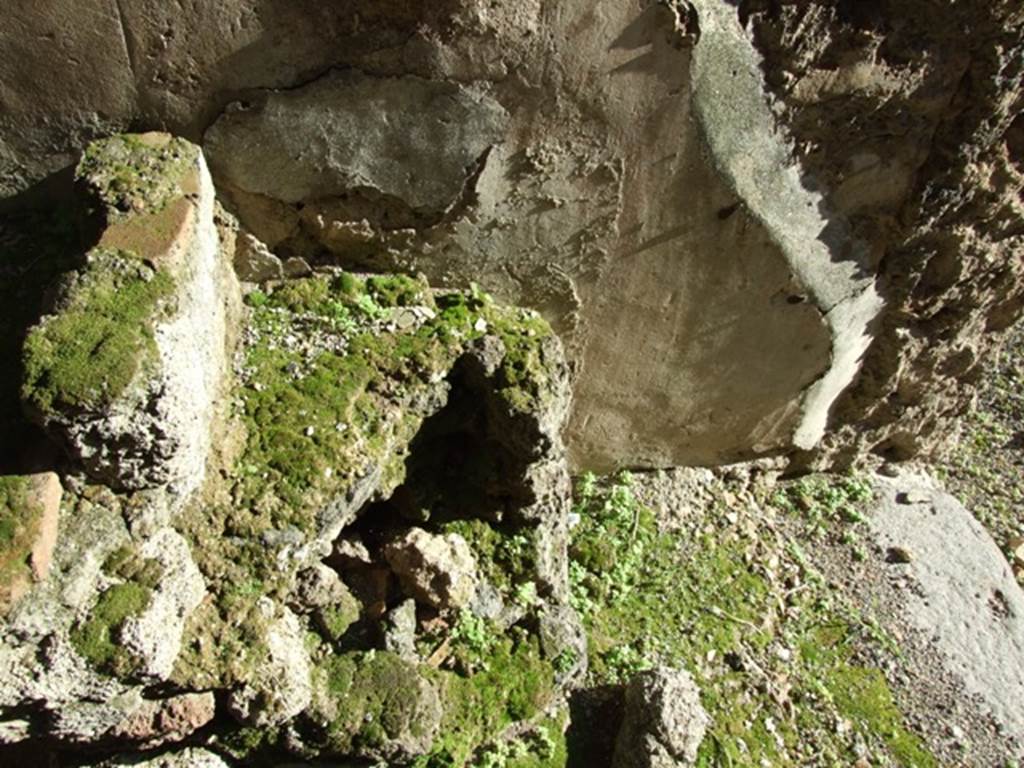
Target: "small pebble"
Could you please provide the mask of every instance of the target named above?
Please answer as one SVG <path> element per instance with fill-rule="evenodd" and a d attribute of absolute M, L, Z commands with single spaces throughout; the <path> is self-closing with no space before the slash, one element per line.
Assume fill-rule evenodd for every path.
<path fill-rule="evenodd" d="M 886 553 L 886 562 L 892 564 L 905 564 L 909 563 L 913 560 L 913 556 L 911 552 L 905 548 L 896 546 L 898 547 L 890 547 Z"/>

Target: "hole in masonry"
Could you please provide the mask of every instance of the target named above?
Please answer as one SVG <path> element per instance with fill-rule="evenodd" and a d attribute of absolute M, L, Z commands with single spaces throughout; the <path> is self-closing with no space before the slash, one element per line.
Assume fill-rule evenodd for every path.
<path fill-rule="evenodd" d="M 464 607 L 478 614 L 501 619 L 507 627 L 519 622 L 528 611 L 508 610 L 518 600 L 527 609 L 532 599 L 544 597 L 548 591 L 537 576 L 537 525 L 523 518 L 522 511 L 537 501 L 527 476 L 538 455 L 540 436 L 509 413 L 479 359 L 470 353 L 457 362 L 448 378 L 449 396 L 446 405 L 422 425 L 409 447 L 404 481 L 387 498 L 369 502 L 339 537 L 325 563 L 337 571 L 361 605 L 360 618 L 342 638 L 346 647 L 369 648 L 387 647 L 387 635 L 399 612 L 409 613 L 408 600 L 415 600 L 416 634 L 451 627 Z"/>

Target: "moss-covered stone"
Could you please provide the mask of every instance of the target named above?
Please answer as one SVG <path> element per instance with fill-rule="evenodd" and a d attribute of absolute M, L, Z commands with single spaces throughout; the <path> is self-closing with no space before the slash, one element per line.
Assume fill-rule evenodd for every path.
<path fill-rule="evenodd" d="M 338 603 L 320 607 L 314 613 L 317 626 L 325 638 L 333 642 L 339 641 L 345 633 L 360 617 L 361 606 L 357 599 L 346 589 Z"/>
<path fill-rule="evenodd" d="M 367 279 L 365 285 L 367 291 L 370 295 L 381 307 L 434 306 L 434 301 L 429 290 L 423 281 L 406 275 L 396 274 L 392 275 L 373 276 Z"/>
<path fill-rule="evenodd" d="M 326 510 L 345 504 L 359 483 L 371 476 L 378 497 L 386 497 L 403 481 L 408 446 L 426 418 L 444 406 L 447 376 L 477 338 L 497 335 L 509 368 L 495 371 L 496 404 L 513 414 L 517 407 L 535 407 L 550 383 L 547 366 L 556 364 L 541 348 L 550 341 L 551 330 L 532 312 L 500 307 L 479 292 L 434 295 L 423 281 L 403 276 L 365 278 L 338 271 L 274 285 L 246 296 L 249 314 L 236 404 L 247 437 L 226 478 L 226 496 L 188 509 L 176 524 L 192 543 L 194 558 L 206 577 L 213 598 L 194 615 L 173 680 L 188 686 L 230 686 L 244 681 L 258 664 L 266 626 L 258 606 L 261 596 L 284 601 L 290 588 L 287 554 L 322 533 Z M 427 706 L 429 681 L 422 670 L 390 654 L 362 655 L 346 650 L 347 635 L 361 608 L 353 602 L 314 610 L 309 623 L 340 655 L 319 662 L 327 701 L 335 701 L 339 715 L 321 707 L 321 718 L 332 733 L 323 749 L 338 754 L 384 754 L 395 747 L 395 725 L 407 714 L 388 715 L 390 689 L 406 687 L 399 705 Z M 537 701 L 550 699 L 554 671 L 533 640 L 522 639 L 513 646 L 497 644 L 495 660 L 477 661 L 501 679 L 501 699 L 490 700 L 483 690 L 499 679 L 480 680 L 476 698 L 494 708 L 480 726 L 461 725 L 459 754 L 469 754 L 491 736 L 486 725 L 536 715 Z M 488 548 L 494 579 L 508 566 L 507 595 L 532 573 L 535 544 L 527 532 L 495 530 L 482 522 L 477 544 Z M 463 677 L 443 672 L 457 682 L 436 681 L 459 701 Z M 514 389 L 523 393 L 511 403 L 503 394 Z"/>
<path fill-rule="evenodd" d="M 32 503 L 30 492 L 31 479 L 23 476 L 0 476 L 0 612 L 4 607 L 9 596 L 9 591 L 14 583 L 28 578 L 30 574 L 28 558 L 37 535 L 42 513 L 41 506 Z"/>
<path fill-rule="evenodd" d="M 157 560 L 143 557 L 135 546 L 129 544 L 120 547 L 108 555 L 102 566 L 103 574 L 120 581 L 102 592 L 88 616 L 71 630 L 71 640 L 76 650 L 100 671 L 120 677 L 130 677 L 137 668 L 138 662 L 119 642 L 120 630 L 129 618 L 140 615 L 148 606 L 154 592 L 163 576 L 163 568 Z"/>
<path fill-rule="evenodd" d="M 61 294 L 58 313 L 46 317 L 28 334 L 23 351 L 24 376 L 21 393 L 23 400 L 45 419 L 60 411 L 100 410 L 124 393 L 136 377 L 157 354 L 153 334 L 154 324 L 164 311 L 173 292 L 173 279 L 165 273 L 156 271 L 128 252 L 94 249 L 87 257 L 86 266 L 66 279 Z"/>
<path fill-rule="evenodd" d="M 434 312 L 428 286 L 409 277 L 370 278 L 366 283 L 351 275 L 290 281 L 260 301 L 252 316 L 260 340 L 248 349 L 249 384 L 242 393 L 250 439 L 240 465 L 239 499 L 243 505 L 286 506 L 293 512 L 318 505 L 338 489 L 347 487 L 370 466 L 385 463 L 391 487 L 401 480 L 404 443 L 414 435 L 425 413 L 403 404 L 414 401 L 448 371 L 469 342 L 487 333 L 496 333 L 505 343 L 501 390 L 511 407 L 522 408 L 543 392 L 548 376 L 541 342 L 552 331 L 537 315 L 499 307 L 483 298 L 460 294 L 440 295 Z M 415 301 L 430 310 L 429 319 L 409 331 L 367 324 L 384 310 L 378 301 L 404 307 Z M 280 342 L 298 325 L 334 338 L 344 347 L 344 353 L 297 348 Z M 313 521 L 299 519 L 296 523 L 305 528 Z"/>
<path fill-rule="evenodd" d="M 130 677 L 139 663 L 118 643 L 118 634 L 127 619 L 142 613 L 149 604 L 152 594 L 150 587 L 134 582 L 127 582 L 110 587 L 102 593 L 87 619 L 71 630 L 71 641 L 77 651 L 95 667 L 102 672 L 120 677 Z"/>
<path fill-rule="evenodd" d="M 536 551 L 535 530 L 527 527 L 502 526 L 480 519 L 460 519 L 442 523 L 441 528 L 444 533 L 454 533 L 463 537 L 470 546 L 482 575 L 491 584 L 511 597 L 516 586 L 532 582 L 536 575 Z"/>
<path fill-rule="evenodd" d="M 69 211 L 61 207 L 55 207 L 50 210 L 4 216 L 4 235 L 0 240 L 0 357 L 6 362 L 0 369 L 0 460 L 4 473 L 24 471 L 24 445 L 32 438 L 34 430 L 24 413 L 20 397 L 22 382 L 21 354 L 23 342 L 29 328 L 38 320 L 43 308 L 43 296 L 55 277 L 73 267 L 80 258 L 78 229 Z"/>
<path fill-rule="evenodd" d="M 320 669 L 324 692 L 334 713 L 326 725 L 326 738 L 321 750 L 328 753 L 358 756 L 373 759 L 405 759 L 428 751 L 441 718 L 440 700 L 433 686 L 419 667 L 390 652 L 349 653 L 328 658 Z"/>
<path fill-rule="evenodd" d="M 482 746 L 502 738 L 504 730 L 515 723 L 534 720 L 552 703 L 556 691 L 552 664 L 543 657 L 536 637 L 517 631 L 509 635 L 493 635 L 490 643 L 468 643 L 456 648 L 456 655 L 461 657 L 461 666 L 473 668 L 471 675 L 448 672 L 437 673 L 439 682 L 444 691 L 444 716 L 439 735 L 431 753 L 416 763 L 419 768 L 435 768 L 467 765 Z"/>
<path fill-rule="evenodd" d="M 134 213 L 159 211 L 172 199 L 192 190 L 183 188 L 188 173 L 195 165 L 198 155 L 198 148 L 185 140 L 162 134 L 125 134 L 90 143 L 76 169 L 76 177 L 95 197 L 98 204 L 108 216 L 129 215 Z"/>
<path fill-rule="evenodd" d="M 259 591 L 240 591 L 228 595 L 216 594 L 215 599 L 202 604 L 188 619 L 183 637 L 181 653 L 177 659 L 170 679 L 175 684 L 192 689 L 229 688 L 249 680 L 268 657 L 267 634 L 269 622 L 257 605 Z"/>

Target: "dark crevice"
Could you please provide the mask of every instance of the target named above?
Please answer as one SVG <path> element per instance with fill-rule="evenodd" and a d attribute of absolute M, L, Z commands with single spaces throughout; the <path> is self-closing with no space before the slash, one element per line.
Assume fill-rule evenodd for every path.
<path fill-rule="evenodd" d="M 493 391 L 494 381 L 485 375 L 477 358 L 467 354 L 456 363 L 448 377 L 450 391 L 446 406 L 425 421 L 411 443 L 405 464 L 406 478 L 387 498 L 374 500 L 365 505 L 339 537 L 333 554 L 323 561 L 336 570 L 361 605 L 360 619 L 349 628 L 339 642 L 344 648 L 366 650 L 383 646 L 382 622 L 387 613 L 410 598 L 383 556 L 386 545 L 414 526 L 433 534 L 445 533 L 448 524 L 464 521 L 483 521 L 500 536 L 513 536 L 531 527 L 517 513 L 536 501 L 526 478 L 534 454 L 512 439 L 515 434 Z M 417 604 L 417 626 L 436 620 L 439 613 L 431 607 Z M 360 562 L 344 554 L 345 544 L 365 549 L 371 562 Z M 481 553 L 473 552 L 479 563 Z"/>

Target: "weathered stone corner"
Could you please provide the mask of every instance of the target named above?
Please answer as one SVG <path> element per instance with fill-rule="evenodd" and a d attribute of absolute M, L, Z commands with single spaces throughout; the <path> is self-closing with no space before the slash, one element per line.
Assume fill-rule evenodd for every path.
<path fill-rule="evenodd" d="M 24 349 L 23 401 L 30 414 L 63 444 L 91 477 L 125 490 L 171 485 L 184 497 L 201 484 L 209 448 L 213 404 L 221 390 L 225 364 L 225 306 L 237 285 L 221 251 L 213 219 L 214 189 L 198 147 L 163 134 L 116 136 L 90 145 L 77 169 L 79 184 L 105 226 L 78 270 L 62 278 L 49 311 L 28 334 Z"/>

